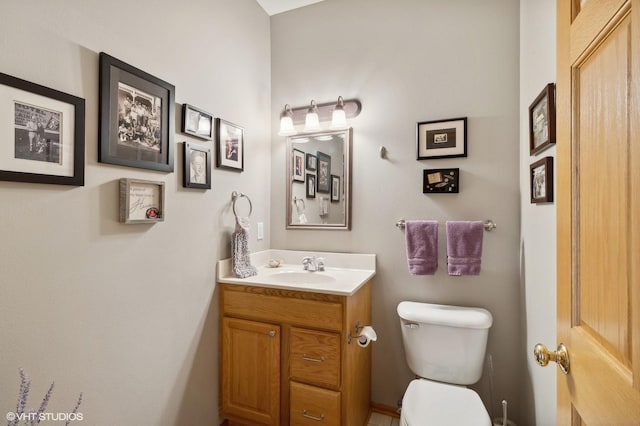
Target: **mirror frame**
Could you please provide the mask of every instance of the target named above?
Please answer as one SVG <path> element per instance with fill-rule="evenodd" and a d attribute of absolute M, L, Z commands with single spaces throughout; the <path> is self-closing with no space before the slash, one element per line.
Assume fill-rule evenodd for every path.
<path fill-rule="evenodd" d="M 347 230 L 351 230 L 351 186 L 352 164 L 352 148 L 353 130 L 351 127 L 346 129 L 321 131 L 310 133 L 301 133 L 287 137 L 286 144 L 286 197 L 286 229 L 292 230 L 296 229 Z M 343 150 L 345 170 L 344 171 L 344 198 L 345 218 L 344 223 L 330 224 L 317 223 L 297 224 L 292 223 L 292 206 L 293 202 L 292 198 L 293 172 L 293 141 L 298 138 L 303 137 L 313 137 L 321 135 L 335 135 L 338 134 L 345 134 L 345 138 Z"/>

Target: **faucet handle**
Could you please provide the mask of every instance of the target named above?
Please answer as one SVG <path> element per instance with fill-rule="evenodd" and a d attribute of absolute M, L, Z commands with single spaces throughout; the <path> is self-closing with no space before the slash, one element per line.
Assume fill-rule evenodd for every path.
<path fill-rule="evenodd" d="M 317 270 L 320 271 L 324 271 L 325 267 L 324 263 L 325 259 L 324 257 L 318 257 L 316 260 Z"/>
<path fill-rule="evenodd" d="M 309 266 L 312 264 L 313 260 L 314 259 L 310 256 L 304 256 L 302 260 L 303 269 L 306 271 L 309 270 Z"/>

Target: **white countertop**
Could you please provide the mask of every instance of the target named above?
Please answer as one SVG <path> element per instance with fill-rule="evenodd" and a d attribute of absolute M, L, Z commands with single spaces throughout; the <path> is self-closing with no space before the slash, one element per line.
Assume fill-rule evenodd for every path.
<path fill-rule="evenodd" d="M 272 249 L 251 254 L 251 264 L 256 267 L 258 274 L 254 276 L 245 278 L 237 278 L 232 271 L 231 259 L 225 259 L 217 262 L 217 281 L 221 283 L 267 287 L 341 295 L 346 296 L 354 294 L 357 290 L 375 275 L 375 254 L 364 254 L 279 250 Z M 325 270 L 316 272 L 303 271 L 302 260 L 304 256 L 314 256 L 324 258 Z M 273 259 L 281 261 L 280 266 L 275 268 L 269 267 L 269 261 Z"/>

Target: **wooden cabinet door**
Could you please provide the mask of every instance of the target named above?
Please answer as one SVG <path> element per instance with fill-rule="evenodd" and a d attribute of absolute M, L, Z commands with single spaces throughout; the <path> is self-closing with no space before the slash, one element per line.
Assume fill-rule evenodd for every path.
<path fill-rule="evenodd" d="M 280 426 L 280 327 L 272 324 L 224 317 L 222 326 L 222 414 L 232 419 L 237 418 L 257 424 Z"/>

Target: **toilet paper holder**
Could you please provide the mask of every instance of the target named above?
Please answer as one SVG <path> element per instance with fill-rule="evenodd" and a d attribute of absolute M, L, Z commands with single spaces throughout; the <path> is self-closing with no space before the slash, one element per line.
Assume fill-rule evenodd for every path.
<path fill-rule="evenodd" d="M 375 332 L 371 326 L 362 326 L 357 320 L 354 329 L 354 334 L 350 331 L 347 338 L 347 342 L 349 345 L 354 338 L 355 338 L 359 346 L 366 347 L 372 341 L 377 340 L 377 336 Z M 364 329 L 366 328 L 374 334 L 370 337 L 368 331 L 366 336 L 361 335 Z M 357 341 L 362 338 L 364 340 Z"/>

